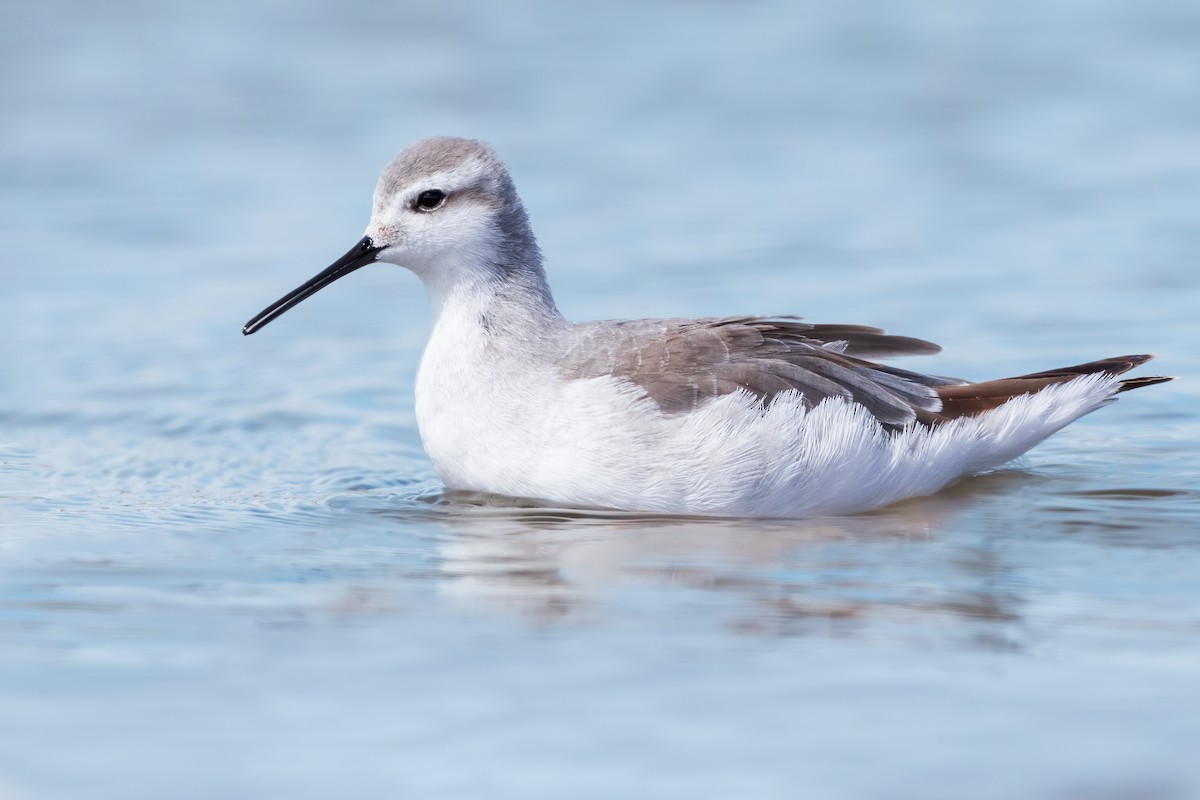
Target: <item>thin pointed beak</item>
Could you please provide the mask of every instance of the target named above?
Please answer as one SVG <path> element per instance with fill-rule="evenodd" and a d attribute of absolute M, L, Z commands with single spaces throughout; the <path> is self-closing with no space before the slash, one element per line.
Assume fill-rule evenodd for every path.
<path fill-rule="evenodd" d="M 377 253 L 385 248 L 376 246 L 369 236 L 365 236 L 348 252 L 323 271 L 301 286 L 270 305 L 253 318 L 242 329 L 244 335 L 252 334 L 283 313 L 326 286 L 360 268 L 375 261 Z"/>

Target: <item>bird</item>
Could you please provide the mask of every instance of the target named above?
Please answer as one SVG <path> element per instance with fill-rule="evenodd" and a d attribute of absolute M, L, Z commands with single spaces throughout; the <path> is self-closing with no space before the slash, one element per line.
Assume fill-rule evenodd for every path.
<path fill-rule="evenodd" d="M 371 263 L 394 264 L 414 272 L 432 296 L 435 318 L 415 382 L 415 413 L 423 446 L 446 489 L 527 498 L 562 507 L 683 515 L 792 518 L 856 513 L 931 494 L 967 477 L 998 470 L 1058 430 L 1130 390 L 1171 380 L 1165 376 L 1120 378 L 1151 355 L 1120 356 L 998 380 L 970 381 L 915 372 L 880 363 L 893 357 L 939 353 L 939 345 L 864 325 L 811 323 L 794 316 L 743 316 L 570 322 L 560 313 L 551 294 L 537 240 L 508 169 L 491 146 L 475 139 L 437 136 L 408 145 L 387 165 L 379 178 L 365 235 L 335 263 L 252 318 L 242 329 L 249 336 L 320 289 Z"/>

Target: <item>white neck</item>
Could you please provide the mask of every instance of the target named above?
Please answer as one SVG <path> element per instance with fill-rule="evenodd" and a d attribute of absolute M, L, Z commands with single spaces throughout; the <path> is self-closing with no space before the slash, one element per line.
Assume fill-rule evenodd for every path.
<path fill-rule="evenodd" d="M 426 282 L 435 301 L 436 319 L 417 374 L 415 411 L 424 446 L 444 482 L 455 487 L 484 485 L 472 469 L 491 463 L 512 446 L 513 431 L 525 430 L 517 421 L 541 404 L 531 401 L 530 393 L 557 384 L 552 380 L 562 335 L 568 325 L 556 308 L 540 269 L 489 273 L 476 270 L 454 282 Z"/>
<path fill-rule="evenodd" d="M 461 238 L 435 258 L 410 267 L 425 285 L 433 302 L 439 328 L 443 325 L 444 317 L 453 317 L 460 326 L 493 328 L 497 326 L 519 328 L 511 332 L 527 336 L 540 328 L 562 324 L 563 320 L 555 304 L 543 270 L 541 254 L 522 212 L 518 220 L 510 220 L 508 225 L 492 227 L 481 235 Z"/>

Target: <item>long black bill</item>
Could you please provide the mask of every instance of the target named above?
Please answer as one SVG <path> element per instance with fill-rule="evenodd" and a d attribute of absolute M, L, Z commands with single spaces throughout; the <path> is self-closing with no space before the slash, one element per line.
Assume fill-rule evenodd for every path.
<path fill-rule="evenodd" d="M 384 249 L 375 245 L 369 236 L 362 239 L 349 251 L 327 268 L 306 283 L 270 305 L 253 318 L 242 329 L 244 335 L 252 334 L 297 304 L 326 286 L 352 272 L 375 261 L 377 253 Z"/>

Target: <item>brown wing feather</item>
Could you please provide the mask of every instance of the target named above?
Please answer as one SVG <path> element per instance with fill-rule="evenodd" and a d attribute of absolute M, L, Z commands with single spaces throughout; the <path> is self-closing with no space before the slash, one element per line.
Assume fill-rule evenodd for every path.
<path fill-rule="evenodd" d="M 739 317 L 716 320 L 717 326 L 747 326 L 758 330 L 765 339 L 782 343 L 819 343 L 826 346 L 841 345 L 832 348 L 852 357 L 865 359 L 894 357 L 910 355 L 931 355 L 941 351 L 941 347 L 931 342 L 915 338 L 886 334 L 882 328 L 861 325 L 805 323 L 795 317 L 784 316 L 767 318 L 757 317 Z"/>
<path fill-rule="evenodd" d="M 867 361 L 863 358 L 939 352 L 938 346 L 924 340 L 889 335 L 877 328 L 856 325 L 810 324 L 788 317 L 732 317 L 684 320 L 599 321 L 576 326 L 576 337 L 558 362 L 565 378 L 611 376 L 632 382 L 667 413 L 686 413 L 711 398 L 743 390 L 767 403 L 785 392 L 797 392 L 809 408 L 832 396 L 858 402 L 884 424 L 895 428 L 915 421 L 929 425 L 989 411 L 1018 396 L 1085 375 L 1100 373 L 1119 375 L 1151 359 L 1148 355 L 1122 356 L 1000 380 L 971 383 L 957 379 L 925 375 Z M 1143 377 L 1124 380 L 1118 392 L 1171 380 L 1166 377 Z"/>
<path fill-rule="evenodd" d="M 1069 381 L 1082 376 L 1102 373 L 1114 376 L 1122 374 L 1152 359 L 1152 355 L 1141 354 L 1114 357 L 1010 378 L 960 385 L 939 387 L 935 390 L 942 403 L 940 412 L 918 414 L 919 420 L 927 424 L 935 424 L 959 417 L 976 415 L 993 409 L 1018 396 L 1033 393 L 1052 385 Z M 1153 376 L 1126 379 L 1121 382 L 1118 392 L 1169 381 L 1171 377 Z"/>
<path fill-rule="evenodd" d="M 847 325 L 813 325 L 790 318 L 735 317 L 692 320 L 658 320 L 594 323 L 577 328 L 579 338 L 559 362 L 565 376 L 576 378 L 610 375 L 632 381 L 667 413 L 685 413 L 710 398 L 743 390 L 768 403 L 785 392 L 796 391 L 810 408 L 828 397 L 842 397 L 861 404 L 883 423 L 900 426 L 916 419 L 919 412 L 934 413 L 942 406 L 932 388 L 961 382 L 955 379 L 927 376 L 864 361 L 862 354 L 891 355 L 932 353 L 941 349 L 932 343 L 907 337 L 890 336 L 877 328 Z"/>

